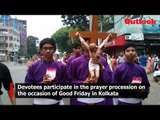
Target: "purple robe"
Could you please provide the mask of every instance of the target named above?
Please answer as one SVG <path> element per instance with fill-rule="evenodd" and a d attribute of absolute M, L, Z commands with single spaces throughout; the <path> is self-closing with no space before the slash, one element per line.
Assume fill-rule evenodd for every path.
<path fill-rule="evenodd" d="M 80 56 L 76 56 L 74 55 L 70 57 L 69 58 L 67 64 L 67 71 L 68 73 L 69 67 L 70 65 L 73 60 L 79 57 Z M 66 82 L 69 83 L 70 83 L 70 81 L 71 77 L 69 73 L 66 74 L 68 75 L 67 79 L 68 78 Z"/>
<path fill-rule="evenodd" d="M 147 93 L 146 97 L 148 96 L 149 92 L 149 90 L 150 84 L 148 79 L 147 76 L 145 69 L 138 65 L 139 64 L 133 63 L 131 63 L 125 62 L 117 66 L 113 73 L 112 79 L 112 83 L 117 84 L 129 84 L 133 83 L 133 79 L 136 83 L 138 79 L 139 80 L 141 84 L 145 85 L 146 87 L 146 95 Z"/>
<path fill-rule="evenodd" d="M 70 57 L 69 58 L 67 62 L 67 66 L 69 67 L 71 62 L 75 59 L 79 57 L 78 55 L 78 57 L 74 55 Z"/>
<path fill-rule="evenodd" d="M 25 83 L 40 83 L 43 79 L 43 78 L 46 73 L 46 69 L 48 68 L 52 68 L 56 70 L 56 76 L 54 80 L 57 83 L 64 83 L 67 78 L 66 68 L 67 67 L 59 62 L 55 61 L 53 61 L 49 62 L 40 60 L 38 61 L 31 66 L 30 67 L 27 74 L 25 78 Z"/>
<path fill-rule="evenodd" d="M 73 60 L 70 65 L 69 68 L 68 72 L 70 76 L 70 83 L 79 83 L 83 84 L 83 83 L 88 76 L 89 75 L 89 71 L 88 67 L 89 59 L 87 56 L 83 55 L 81 55 L 81 56 Z M 104 71 L 100 73 L 100 77 L 98 81 L 98 84 L 109 83 L 111 83 L 112 71 L 111 71 L 107 62 L 106 59 L 101 57 L 101 60 L 105 68 L 105 70 Z M 113 102 L 112 98 L 106 98 L 105 101 L 100 102 L 102 103 L 96 103 L 97 105 L 99 104 L 108 105 L 112 105 L 113 103 Z M 83 103 L 80 103 L 78 100 L 77 102 L 77 98 L 71 98 L 71 105 L 83 105 Z"/>
<path fill-rule="evenodd" d="M 48 69 L 56 71 L 54 78 L 53 82 L 54 81 L 56 83 L 64 83 L 67 78 L 66 66 L 61 63 L 57 61 L 51 60 L 53 61 L 48 62 L 46 61 L 41 60 L 37 61 L 38 62 L 32 64 L 29 68 L 28 72 L 25 78 L 25 83 L 36 84 L 41 83 L 43 81 L 43 77 L 45 76 Z M 58 101 L 62 99 L 62 97 L 56 96 L 52 97 L 53 96 L 49 97 L 49 98 L 53 99 L 58 100 Z"/>

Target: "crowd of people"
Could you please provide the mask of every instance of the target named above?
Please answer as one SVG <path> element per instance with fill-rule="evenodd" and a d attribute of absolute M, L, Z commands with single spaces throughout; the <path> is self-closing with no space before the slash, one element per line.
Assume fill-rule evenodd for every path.
<path fill-rule="evenodd" d="M 110 34 L 103 40 L 102 45 L 98 46 L 92 43 L 88 44 L 81 36 L 78 32 L 76 35 L 79 39 L 81 43 L 73 43 L 72 47 L 74 52 L 71 54 L 67 52 L 63 52 L 63 56 L 60 60 L 59 54 L 56 54 L 56 45 L 55 41 L 51 38 L 47 38 L 43 39 L 40 43 L 40 53 L 39 57 L 33 55 L 29 61 L 28 60 L 27 67 L 28 67 L 26 76 L 24 82 L 27 84 L 57 84 L 55 83 L 62 84 L 64 83 L 75 84 L 133 84 L 135 83 L 147 85 L 145 91 L 138 91 L 134 94 L 129 93 L 127 97 L 123 94 L 118 97 L 115 103 L 115 98 L 108 97 L 100 98 L 70 98 L 70 105 L 142 105 L 142 101 L 147 98 L 150 91 L 150 84 L 146 74 L 149 74 L 158 68 L 159 70 L 158 63 L 159 59 L 155 54 L 152 58 L 143 54 L 139 57 L 137 56 L 136 47 L 134 43 L 129 43 L 125 44 L 120 54 L 117 59 L 113 54 L 111 58 L 109 54 L 104 53 L 102 49 L 104 45 L 109 45 L 109 43 L 112 39 L 112 35 Z M 60 105 L 64 104 L 62 97 L 58 97 L 44 98 L 34 98 L 33 105 Z M 6 90 L 9 90 L 9 83 L 13 83 L 10 74 L 6 66 L 0 64 L 0 67 L 6 68 L 5 70 L 0 69 L 0 84 L 4 82 L 4 87 L 5 85 Z M 14 96 L 11 100 L 12 104 L 16 104 Z M 5 79 L 4 79 L 7 73 L 10 77 Z M 5 82 L 6 79 L 9 82 Z M 141 94 L 145 94 L 142 97 Z"/>

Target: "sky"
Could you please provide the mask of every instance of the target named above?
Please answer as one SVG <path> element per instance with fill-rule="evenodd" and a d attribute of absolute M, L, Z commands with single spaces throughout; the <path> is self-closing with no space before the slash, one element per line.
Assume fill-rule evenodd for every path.
<path fill-rule="evenodd" d="M 27 37 L 31 35 L 38 38 L 40 40 L 41 40 L 47 37 L 51 37 L 53 33 L 54 33 L 59 29 L 62 27 L 63 27 L 63 22 L 62 24 L 61 20 L 62 22 L 61 15 L 11 15 L 12 19 L 13 18 L 17 17 L 15 18 L 22 20 L 26 20 L 27 22 Z"/>

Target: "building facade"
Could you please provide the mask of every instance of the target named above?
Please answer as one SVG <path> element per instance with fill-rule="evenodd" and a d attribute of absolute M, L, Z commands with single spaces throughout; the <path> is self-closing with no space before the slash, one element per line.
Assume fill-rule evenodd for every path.
<path fill-rule="evenodd" d="M 0 26 L 0 56 L 3 62 L 4 61 L 8 61 L 6 60 L 13 61 L 14 54 L 16 51 L 17 53 L 20 47 L 20 35 L 19 31 L 18 31 L 15 29 L 11 27 L 4 27 L 1 23 Z"/>
<path fill-rule="evenodd" d="M 137 46 L 138 55 L 139 53 L 140 55 L 143 50 L 146 54 L 159 54 L 160 52 L 160 15 L 115 15 L 114 18 L 114 33 L 117 33 L 118 36 L 124 36 L 125 40 L 128 42 L 134 42 Z"/>
<path fill-rule="evenodd" d="M 19 20 L 16 18 L 11 18 L 11 16 L 7 15 L 0 15 L 0 57 L 2 57 L 3 61 L 8 61 L 6 60 L 13 61 L 13 58 L 14 54 L 20 51 L 26 53 L 27 51 L 27 29 L 26 24 L 27 24 L 25 20 Z"/>

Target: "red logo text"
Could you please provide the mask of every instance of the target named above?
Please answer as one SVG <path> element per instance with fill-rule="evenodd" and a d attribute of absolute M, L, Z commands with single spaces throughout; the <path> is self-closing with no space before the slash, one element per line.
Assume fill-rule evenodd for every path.
<path fill-rule="evenodd" d="M 152 19 L 148 20 L 140 19 L 133 19 L 135 20 L 128 18 L 127 18 L 124 20 L 125 24 L 156 24 L 156 20 Z"/>

